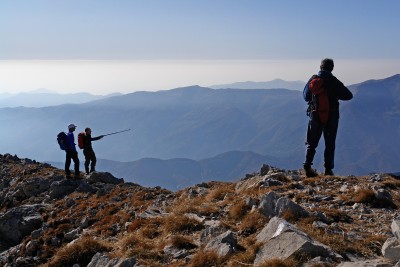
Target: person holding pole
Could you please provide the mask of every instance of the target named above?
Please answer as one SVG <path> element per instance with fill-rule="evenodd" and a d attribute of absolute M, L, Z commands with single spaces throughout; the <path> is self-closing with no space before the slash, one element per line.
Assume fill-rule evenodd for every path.
<path fill-rule="evenodd" d="M 88 174 L 95 171 L 96 161 L 97 161 L 95 153 L 92 147 L 92 141 L 96 141 L 102 139 L 105 135 L 101 135 L 97 137 L 91 137 L 91 129 L 87 127 L 86 129 L 85 127 L 85 135 L 83 139 L 83 153 L 85 157 L 85 164 L 84 162 L 86 174 Z M 89 164 L 90 166 L 90 171 L 89 168 Z"/>

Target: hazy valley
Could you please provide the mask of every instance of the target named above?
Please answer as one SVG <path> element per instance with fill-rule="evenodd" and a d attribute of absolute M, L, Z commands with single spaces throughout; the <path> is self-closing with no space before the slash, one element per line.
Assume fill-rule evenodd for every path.
<path fill-rule="evenodd" d="M 304 158 L 304 143 L 307 118 L 305 114 L 306 106 L 300 90 L 274 89 L 213 89 L 193 86 L 157 92 L 139 92 L 106 98 L 81 104 L 67 104 L 42 108 L 22 107 L 1 109 L 0 119 L 5 126 L 0 134 L 2 140 L 0 150 L 43 161 L 56 162 L 62 166 L 65 155 L 58 147 L 55 138 L 58 132 L 64 130 L 70 122 L 78 125 L 77 133 L 86 127 L 92 127 L 94 136 L 128 128 L 133 131 L 107 137 L 92 143 L 99 159 L 98 170 L 110 171 L 119 177 L 151 186 L 158 184 L 172 189 L 207 180 L 234 180 L 251 171 L 255 171 L 262 162 L 288 169 L 300 169 Z M 360 175 L 375 172 L 398 172 L 400 159 L 398 151 L 400 128 L 400 75 L 381 80 L 372 80 L 349 86 L 355 95 L 353 100 L 341 104 L 341 118 L 337 143 L 335 173 L 345 175 L 351 174 Z M 317 151 L 315 167 L 321 169 L 323 144 Z"/>

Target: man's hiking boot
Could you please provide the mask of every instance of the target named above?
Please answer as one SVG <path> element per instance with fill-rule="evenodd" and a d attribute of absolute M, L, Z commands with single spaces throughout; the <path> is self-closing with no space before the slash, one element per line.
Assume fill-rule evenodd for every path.
<path fill-rule="evenodd" d="M 333 176 L 334 174 L 332 170 L 333 169 L 325 169 L 324 175 L 329 176 Z"/>
<path fill-rule="evenodd" d="M 305 165 L 304 169 L 307 177 L 317 177 L 318 175 L 318 174 L 315 170 L 308 166 L 306 167 Z"/>

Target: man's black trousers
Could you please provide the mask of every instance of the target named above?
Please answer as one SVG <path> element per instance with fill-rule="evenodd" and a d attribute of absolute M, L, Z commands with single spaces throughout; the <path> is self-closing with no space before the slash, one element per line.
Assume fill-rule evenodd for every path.
<path fill-rule="evenodd" d="M 96 171 L 95 170 L 96 162 L 96 156 L 93 150 L 94 149 L 84 149 L 83 154 L 84 152 L 85 160 L 85 170 L 87 174 L 90 172 Z M 89 170 L 89 164 L 90 166 L 90 171 Z"/>
<path fill-rule="evenodd" d="M 324 164 L 325 168 L 330 170 L 334 168 L 334 164 L 335 144 L 339 120 L 339 116 L 337 115 L 330 117 L 326 125 L 323 125 L 320 121 L 316 113 L 310 114 L 310 119 L 308 125 L 306 141 L 306 159 L 304 163 L 304 167 L 309 167 L 312 165 L 318 144 L 323 132 L 325 143 L 324 160 Z"/>
<path fill-rule="evenodd" d="M 70 176 L 70 168 L 69 170 L 71 163 L 71 158 L 74 162 L 74 164 L 75 174 L 77 176 L 79 176 L 79 164 L 80 164 L 78 156 L 78 152 L 76 151 L 66 151 L 66 152 L 65 171 L 67 176 Z"/>

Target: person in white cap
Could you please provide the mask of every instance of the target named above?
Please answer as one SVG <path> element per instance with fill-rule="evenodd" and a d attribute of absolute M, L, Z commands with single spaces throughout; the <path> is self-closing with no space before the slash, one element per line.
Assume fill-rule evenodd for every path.
<path fill-rule="evenodd" d="M 74 164 L 75 176 L 77 178 L 79 178 L 80 174 L 79 170 L 79 166 L 80 162 L 79 163 L 78 153 L 75 146 L 75 140 L 73 132 L 74 132 L 77 126 L 73 124 L 68 125 L 68 127 L 69 131 L 67 135 L 66 154 L 65 170 L 67 178 L 71 178 L 70 168 L 71 162 L 71 158 L 74 162 Z"/>

